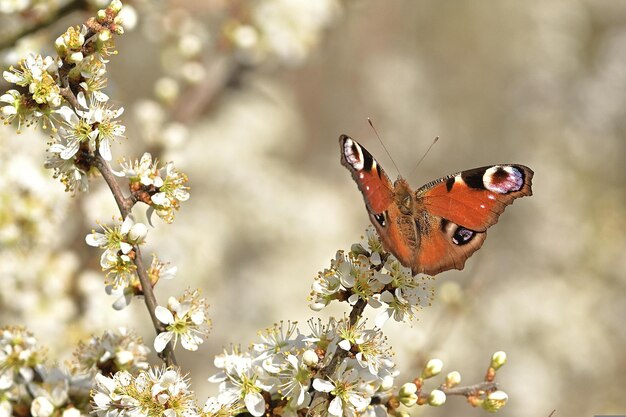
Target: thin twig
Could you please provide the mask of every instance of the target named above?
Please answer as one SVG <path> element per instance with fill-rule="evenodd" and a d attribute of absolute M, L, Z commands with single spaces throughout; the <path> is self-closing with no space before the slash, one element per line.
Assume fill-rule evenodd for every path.
<path fill-rule="evenodd" d="M 213 62 L 207 70 L 208 74 L 204 77 L 204 81 L 197 85 L 190 86 L 187 91 L 180 95 L 180 99 L 172 108 L 172 120 L 184 124 L 188 124 L 196 120 L 224 90 L 225 88 L 240 76 L 243 71 L 243 67 L 229 58 L 223 57 L 215 57 Z"/>
<path fill-rule="evenodd" d="M 135 245 L 134 250 L 136 255 L 133 260 L 137 268 L 137 273 L 141 286 L 147 308 L 157 335 L 165 330 L 164 325 L 156 318 L 155 310 L 158 305 L 156 298 L 153 291 L 152 284 L 143 263 L 141 252 L 139 247 Z M 107 161 L 103 159 L 101 155 L 97 155 L 95 165 L 100 172 L 111 191 L 117 204 L 121 214 L 124 219 L 129 215 L 134 204 L 133 200 L 125 197 Z M 176 366 L 177 364 L 171 341 L 160 355 L 160 356 L 168 366 Z"/>
<path fill-rule="evenodd" d="M 478 395 L 483 392 L 489 392 L 497 390 L 498 386 L 496 382 L 482 382 L 476 384 L 468 386 L 462 386 L 450 388 L 442 387 L 439 389 L 447 395 L 460 395 L 468 397 L 469 396 L 474 396 Z"/>

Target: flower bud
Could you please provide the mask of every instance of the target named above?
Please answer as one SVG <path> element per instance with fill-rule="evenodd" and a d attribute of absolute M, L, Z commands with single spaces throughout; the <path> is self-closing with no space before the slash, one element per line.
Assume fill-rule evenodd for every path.
<path fill-rule="evenodd" d="M 122 2 L 119 0 L 113 0 L 108 7 L 110 10 L 116 13 L 119 13 L 121 10 L 123 6 Z"/>
<path fill-rule="evenodd" d="M 400 388 L 399 395 L 402 396 L 410 394 L 415 394 L 417 391 L 417 386 L 415 383 L 409 382 L 410 383 L 406 383 Z"/>
<path fill-rule="evenodd" d="M 147 227 L 142 223 L 135 223 L 131 228 L 128 233 L 128 239 L 130 243 L 137 244 L 142 243 L 147 235 L 148 231 Z"/>
<path fill-rule="evenodd" d="M 457 385 L 461 382 L 461 374 L 457 371 L 453 371 L 447 374 L 445 384 L 448 388 L 451 388 Z"/>
<path fill-rule="evenodd" d="M 102 9 L 97 11 L 96 17 L 99 22 L 101 22 L 105 21 L 107 17 L 106 12 L 106 11 Z"/>
<path fill-rule="evenodd" d="M 318 363 L 319 359 L 318 355 L 317 355 L 313 350 L 309 349 L 304 352 L 303 353 L 302 357 L 303 363 L 309 366 L 312 366 Z"/>
<path fill-rule="evenodd" d="M 422 373 L 422 378 L 427 379 L 435 376 L 440 373 L 443 367 L 443 362 L 439 359 L 432 359 L 427 362 Z"/>
<path fill-rule="evenodd" d="M 54 406 L 46 397 L 40 396 L 34 399 L 31 404 L 31 415 L 37 417 L 47 417 L 51 416 L 54 411 Z"/>
<path fill-rule="evenodd" d="M 382 391 L 386 391 L 391 390 L 394 386 L 394 379 L 391 375 L 387 375 L 383 377 L 380 387 Z"/>
<path fill-rule="evenodd" d="M 497 390 L 487 395 L 487 397 L 481 404 L 482 408 L 489 412 L 496 412 L 500 410 L 505 405 L 508 400 L 508 395 L 503 391 Z"/>
<path fill-rule="evenodd" d="M 435 389 L 430 394 L 428 400 L 428 404 L 432 406 L 439 406 L 443 405 L 446 401 L 446 395 L 443 391 Z"/>
<path fill-rule="evenodd" d="M 506 353 L 503 351 L 496 351 L 492 356 L 491 362 L 490 366 L 495 370 L 497 370 L 501 367 L 506 363 L 507 357 Z"/>
<path fill-rule="evenodd" d="M 62 417 L 80 417 L 81 415 L 80 411 L 77 409 L 73 407 L 63 410 Z"/>
<path fill-rule="evenodd" d="M 418 398 L 417 394 L 408 394 L 400 397 L 399 400 L 403 405 L 407 407 L 411 407 L 414 406 L 417 402 Z"/>
<path fill-rule="evenodd" d="M 83 59 L 84 58 L 82 52 L 74 52 L 68 57 L 68 61 L 75 64 L 80 63 Z"/>
<path fill-rule="evenodd" d="M 416 384 L 410 382 L 404 384 L 401 388 L 399 392 L 399 401 L 407 407 L 411 407 L 417 403 L 418 397 L 416 393 L 417 392 L 417 388 Z"/>
<path fill-rule="evenodd" d="M 62 36 L 59 36 L 55 41 L 55 49 L 59 55 L 60 56 L 65 56 L 65 55 L 67 51 L 67 46 Z"/>
<path fill-rule="evenodd" d="M 178 97 L 180 88 L 176 80 L 168 77 L 163 77 L 158 80 L 155 84 L 155 93 L 157 97 L 166 103 L 170 103 Z"/>
<path fill-rule="evenodd" d="M 124 29 L 122 25 L 122 20 L 120 17 L 116 17 L 114 20 L 115 26 L 112 28 L 114 33 L 118 35 L 120 35 L 124 34 Z"/>

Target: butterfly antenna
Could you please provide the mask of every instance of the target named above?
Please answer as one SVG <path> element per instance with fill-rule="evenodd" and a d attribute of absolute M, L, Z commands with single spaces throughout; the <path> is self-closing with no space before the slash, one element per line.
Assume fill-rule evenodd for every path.
<path fill-rule="evenodd" d="M 426 151 L 417 163 L 412 170 L 409 175 L 409 179 L 410 178 L 420 164 L 425 158 L 435 144 L 439 139 L 439 136 L 436 136 L 433 141 Z"/>
<path fill-rule="evenodd" d="M 373 123 L 369 117 L 367 119 L 369 124 L 375 133 L 377 137 L 383 148 L 392 162 L 398 173 L 400 172 L 394 160 L 386 147 L 384 143 L 381 139 L 378 133 L 376 128 L 374 127 Z"/>

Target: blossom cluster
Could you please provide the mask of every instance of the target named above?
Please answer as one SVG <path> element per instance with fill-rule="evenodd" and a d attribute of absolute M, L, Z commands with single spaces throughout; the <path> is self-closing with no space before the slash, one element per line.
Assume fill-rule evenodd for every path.
<path fill-rule="evenodd" d="M 93 394 L 94 410 L 96 415 L 106 417 L 149 417 L 153 416 L 176 417 L 190 417 L 199 415 L 194 395 L 190 388 L 188 380 L 176 370 L 163 368 L 152 368 L 146 371 L 141 371 L 135 376 L 126 371 L 120 371 L 109 377 L 100 374 L 96 375 Z"/>
<path fill-rule="evenodd" d="M 147 359 L 149 348 L 143 344 L 142 339 L 133 332 L 125 328 L 121 328 L 116 331 L 107 330 L 101 337 L 93 337 L 86 343 L 81 342 L 74 353 L 74 359 L 70 364 L 73 372 L 79 374 L 101 373 L 106 375 L 118 371 L 126 371 L 132 373 L 147 369 L 149 365 Z"/>
<path fill-rule="evenodd" d="M 87 416 L 92 410 L 90 394 L 95 377 L 97 381 L 103 374 L 130 371 L 134 373 L 144 372 L 147 367 L 146 357 L 149 350 L 134 333 L 122 328 L 117 331 L 108 331 L 100 338 L 95 337 L 85 344 L 81 343 L 74 355 L 74 360 L 68 369 L 47 366 L 44 354 L 33 334 L 20 327 L 5 327 L 0 330 L 0 417 L 7 417 L 17 415 L 30 415 L 34 417 L 74 417 Z"/>
<path fill-rule="evenodd" d="M 382 310 L 376 318 L 375 325 L 381 327 L 391 316 L 396 321 L 412 320 L 420 309 L 430 305 L 435 291 L 428 281 L 432 278 L 414 276 L 409 268 L 402 266 L 394 256 L 383 249 L 380 239 L 373 228 L 369 225 L 364 242 L 353 245 L 349 253 L 339 250 L 329 269 L 320 272 L 314 281 L 310 298 L 312 302 L 310 306 L 313 310 L 320 311 L 333 300 L 343 300 L 354 306 L 359 299 L 365 301 L 370 307 Z"/>
<path fill-rule="evenodd" d="M 157 215 L 168 223 L 173 221 L 175 213 L 179 208 L 181 202 L 189 199 L 189 188 L 186 184 L 188 180 L 186 175 L 173 166 L 171 162 L 160 168 L 158 161 L 154 160 L 149 153 L 144 153 L 140 160 L 121 163 L 122 170 L 116 174 L 129 180 L 129 188 L 138 201 L 142 201 L 150 207 L 150 211 L 156 211 Z"/>
<path fill-rule="evenodd" d="M 120 224 L 110 227 L 102 225 L 103 232 L 93 232 L 85 237 L 87 245 L 103 249 L 100 263 L 102 268 L 106 273 L 105 283 L 107 293 L 119 297 L 112 306 L 117 309 L 122 309 L 131 303 L 132 297 L 143 295 L 143 290 L 137 275 L 137 267 L 134 260 L 137 255 L 135 247 L 144 243 L 148 229 L 143 223 L 136 223 L 132 216 L 127 216 L 125 220 Z M 188 350 L 197 350 L 199 344 L 203 343 L 203 337 L 207 335 L 210 322 L 207 316 L 208 305 L 197 290 L 187 290 L 180 298 L 170 297 L 168 301 L 168 307 L 156 306 L 155 315 L 165 327 L 165 331 L 161 332 L 154 341 L 155 350 L 161 353 L 169 342 L 173 341 L 175 346 L 180 336 L 182 346 Z M 176 273 L 177 268 L 161 261 L 154 255 L 151 266 L 146 272 L 152 287 L 161 279 L 172 279 Z"/>
<path fill-rule="evenodd" d="M 295 323 L 280 323 L 260 333 L 261 340 L 246 351 L 234 348 L 217 356 L 214 363 L 221 370 L 208 380 L 219 384 L 219 395 L 208 400 L 205 408 L 210 415 L 218 415 L 225 410 L 229 410 L 228 414 L 233 415 L 245 410 L 257 417 L 265 414 L 266 410 L 280 408 L 282 416 L 295 416 L 307 410 L 314 415 L 347 416 L 375 413 L 376 405 L 370 405 L 375 397 L 378 403 L 391 395 L 394 379 L 397 374 L 391 350 L 379 329 L 367 329 L 363 321 L 352 325 L 348 317 L 339 320 L 331 319 L 324 325 L 321 320 L 310 320 L 308 334 L 301 334 Z"/>
<path fill-rule="evenodd" d="M 107 8 L 99 11 L 96 18 L 89 19 L 83 27 L 71 27 L 55 41 L 57 57 L 43 56 L 31 53 L 2 74 L 5 80 L 17 87 L 0 96 L 0 102 L 4 104 L 0 112 L 6 124 L 16 122 L 19 131 L 23 125 L 27 126 L 40 124 L 45 128 L 51 125 L 54 134 L 48 148 L 49 156 L 44 166 L 54 170 L 54 176 L 60 179 L 68 191 L 85 191 L 88 186 L 88 178 L 92 171 L 94 157 L 99 154 L 105 161 L 112 158 L 110 149 L 113 141 L 123 137 L 125 127 L 116 119 L 123 113 L 123 108 L 115 109 L 107 104 L 108 96 L 101 91 L 106 85 L 106 58 L 114 53 L 112 35 L 124 33 L 118 15 L 122 7 L 120 0 L 114 0 Z"/>
<path fill-rule="evenodd" d="M 103 233 L 94 231 L 86 236 L 85 240 L 88 245 L 104 249 L 100 259 L 100 264 L 102 268 L 106 273 L 105 285 L 109 286 L 113 291 L 129 287 L 134 281 L 136 266 L 133 261 L 136 254 L 133 246 L 144 243 L 148 230 L 146 226 L 142 223 L 135 223 L 133 216 L 127 216 L 122 223 L 111 227 L 102 224 Z"/>
<path fill-rule="evenodd" d="M 292 1 L 286 0 L 266 0 L 259 2 L 241 2 L 246 13 L 236 17 L 224 25 L 223 34 L 225 38 L 237 52 L 237 57 L 245 63 L 257 65 L 268 62 L 275 61 L 288 65 L 296 65 L 302 63 L 319 42 L 323 30 L 338 16 L 342 5 L 336 0 L 323 0 L 312 2 L 305 0 Z"/>

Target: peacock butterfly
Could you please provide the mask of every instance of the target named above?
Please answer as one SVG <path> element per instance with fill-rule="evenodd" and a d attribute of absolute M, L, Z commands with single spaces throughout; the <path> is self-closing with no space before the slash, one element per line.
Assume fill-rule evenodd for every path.
<path fill-rule="evenodd" d="M 362 193 L 369 216 L 380 237 L 385 249 L 390 252 L 405 266 L 411 268 L 413 274 L 422 273 L 433 275 L 452 269 L 462 270 L 467 259 L 483 245 L 488 228 L 496 223 L 500 214 L 517 198 L 532 195 L 531 190 L 533 171 L 526 166 L 515 164 L 503 164 L 482 167 L 459 172 L 427 183 L 414 192 L 403 177 L 399 177 L 393 184 L 382 168 L 366 149 L 347 135 L 341 135 L 339 139 L 341 152 L 341 163 L 348 168 Z"/>

